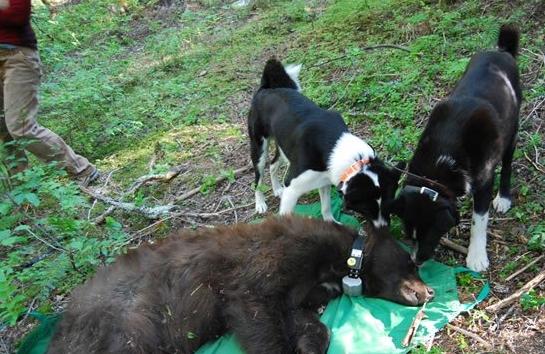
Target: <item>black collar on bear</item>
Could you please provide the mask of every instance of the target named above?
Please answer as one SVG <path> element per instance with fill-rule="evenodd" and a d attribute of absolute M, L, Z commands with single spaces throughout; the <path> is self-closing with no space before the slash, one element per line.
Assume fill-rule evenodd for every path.
<path fill-rule="evenodd" d="M 360 275 L 363 265 L 364 249 L 365 239 L 365 235 L 362 229 L 361 229 L 353 243 L 351 251 L 350 256 L 347 260 L 347 264 L 349 268 L 349 274 L 343 278 L 343 292 L 348 295 L 353 296 L 357 296 L 362 294 L 363 290 L 363 284 Z"/>

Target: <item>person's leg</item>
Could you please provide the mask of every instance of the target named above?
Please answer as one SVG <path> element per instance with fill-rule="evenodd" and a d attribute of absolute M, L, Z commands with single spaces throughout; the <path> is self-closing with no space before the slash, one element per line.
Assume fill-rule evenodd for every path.
<path fill-rule="evenodd" d="M 27 48 L 19 48 L 13 51 L 13 55 L 8 57 L 4 65 L 4 107 L 5 121 L 9 134 L 14 139 L 29 139 L 26 149 L 44 162 L 56 161 L 72 175 L 77 176 L 84 176 L 95 173 L 96 169 L 86 158 L 77 154 L 56 134 L 38 124 L 36 120 L 38 109 L 38 92 L 41 76 L 40 60 L 37 51 Z"/>
<path fill-rule="evenodd" d="M 9 133 L 6 124 L 4 114 L 4 90 L 5 58 L 10 55 L 10 51 L 6 50 L 0 49 L 0 143 L 2 144 L 6 143 L 5 148 L 5 152 L 8 156 L 1 156 L 1 159 L 5 162 L 10 173 L 14 174 L 25 169 L 27 165 L 27 159 L 23 149 L 15 145 L 15 142 Z"/>

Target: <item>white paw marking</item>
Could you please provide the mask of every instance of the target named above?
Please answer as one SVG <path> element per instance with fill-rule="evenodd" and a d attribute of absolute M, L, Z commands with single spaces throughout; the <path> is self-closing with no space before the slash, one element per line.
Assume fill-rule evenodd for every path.
<path fill-rule="evenodd" d="M 474 271 L 479 272 L 486 271 L 489 265 L 489 262 L 485 248 L 477 247 L 471 247 L 471 244 L 468 250 L 468 255 L 466 259 L 466 263 L 468 268 Z"/>
<path fill-rule="evenodd" d="M 278 186 L 277 185 L 276 189 L 273 183 L 273 193 L 275 197 L 281 197 L 284 190 L 284 187 Z"/>
<path fill-rule="evenodd" d="M 260 192 L 256 192 L 255 196 L 256 198 L 256 202 L 255 209 L 257 213 L 261 214 L 266 212 L 267 210 L 267 206 L 264 195 Z"/>
<path fill-rule="evenodd" d="M 493 206 L 496 211 L 500 213 L 505 213 L 511 208 L 511 204 L 512 204 L 511 200 L 507 198 L 501 197 L 499 193 L 498 193 L 493 201 Z"/>
<path fill-rule="evenodd" d="M 333 222 L 337 224 L 342 225 L 342 223 L 341 223 L 335 219 L 331 213 L 327 214 L 323 214 L 322 216 L 324 221 Z"/>
<path fill-rule="evenodd" d="M 474 212 L 472 217 L 472 221 L 470 243 L 466 260 L 467 267 L 472 270 L 478 272 L 485 271 L 489 265 L 486 249 L 487 241 L 487 234 L 488 212 L 482 215 L 480 215 Z"/>

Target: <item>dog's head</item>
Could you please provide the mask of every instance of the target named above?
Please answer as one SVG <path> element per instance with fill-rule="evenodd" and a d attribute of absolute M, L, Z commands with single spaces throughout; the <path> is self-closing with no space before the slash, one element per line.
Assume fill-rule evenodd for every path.
<path fill-rule="evenodd" d="M 383 226 L 389 224 L 389 215 L 385 210 L 384 206 L 389 204 L 394 198 L 401 172 L 397 170 L 387 167 L 379 158 L 371 158 L 367 164 L 362 167 L 360 171 L 340 186 L 344 201 L 344 208 L 360 213 L 367 219 L 372 221 L 375 227 Z M 404 163 L 400 163 L 397 167 L 400 169 L 404 169 Z"/>
<path fill-rule="evenodd" d="M 384 298 L 399 303 L 407 305 L 414 306 L 422 304 L 433 297 L 434 293 L 433 289 L 429 288 L 421 279 L 418 273 L 418 269 L 408 253 L 399 244 L 390 233 L 387 227 L 376 228 L 369 226 L 366 231 L 369 238 L 366 243 L 363 271 L 363 277 L 366 295 L 370 296 Z"/>
<path fill-rule="evenodd" d="M 446 234 L 450 229 L 459 223 L 459 215 L 454 200 L 446 198 L 440 195 L 431 195 L 425 191 L 421 192 L 417 190 L 418 188 L 409 188 L 405 187 L 400 193 L 396 199 L 388 206 L 389 212 L 397 215 L 402 219 L 407 236 L 412 237 L 416 242 L 415 250 L 412 256 L 417 265 L 420 265 L 427 260 L 431 258 L 442 236 Z"/>

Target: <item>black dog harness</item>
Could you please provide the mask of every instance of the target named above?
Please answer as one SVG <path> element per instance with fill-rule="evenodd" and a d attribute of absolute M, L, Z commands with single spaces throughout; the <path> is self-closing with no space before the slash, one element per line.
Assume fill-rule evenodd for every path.
<path fill-rule="evenodd" d="M 349 268 L 349 274 L 343 277 L 343 292 L 350 296 L 357 296 L 362 294 L 363 290 L 363 283 L 360 277 L 361 272 L 363 264 L 363 260 L 365 236 L 363 230 L 360 230 L 356 239 L 354 240 L 350 256 L 347 260 L 347 264 Z"/>

